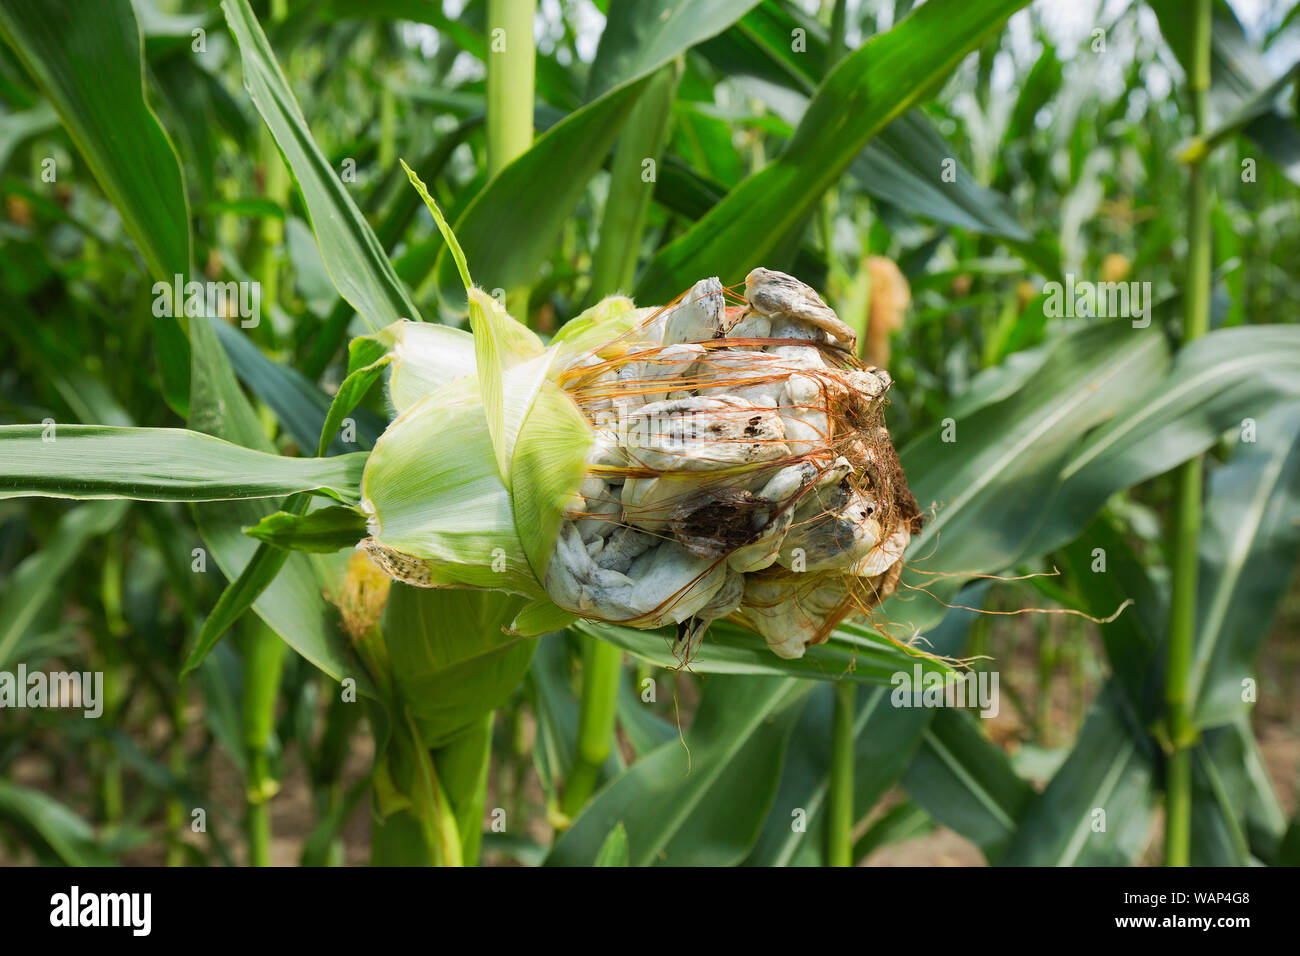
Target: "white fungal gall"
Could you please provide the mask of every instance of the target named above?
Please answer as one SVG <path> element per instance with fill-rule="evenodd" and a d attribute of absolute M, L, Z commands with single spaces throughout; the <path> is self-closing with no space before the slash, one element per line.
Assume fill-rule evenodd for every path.
<path fill-rule="evenodd" d="M 903 552 L 921 521 L 882 420 L 890 378 L 883 370 L 861 366 L 852 352 L 854 335 L 810 287 L 782 273 L 757 268 L 747 278 L 743 300 L 711 278 L 698 282 L 679 300 L 568 365 L 560 382 L 596 425 L 602 401 L 619 408 L 619 426 L 602 428 L 590 464 L 610 495 L 568 519 L 587 548 L 568 538 L 557 548 L 545 582 L 552 600 L 575 613 L 641 628 L 679 623 L 675 653 L 684 660 L 694 653 L 710 621 L 729 616 L 759 632 L 778 655 L 797 658 L 847 616 L 868 611 L 894 590 Z M 591 529 L 609 537 L 593 542 Z M 622 514 L 612 517 L 614 499 Z"/>

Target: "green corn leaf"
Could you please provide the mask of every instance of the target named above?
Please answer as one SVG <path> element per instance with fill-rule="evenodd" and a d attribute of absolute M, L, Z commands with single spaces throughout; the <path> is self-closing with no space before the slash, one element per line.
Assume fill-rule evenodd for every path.
<path fill-rule="evenodd" d="M 899 455 L 921 509 L 935 506 L 935 512 L 909 549 L 911 568 L 903 573 L 902 593 L 886 602 L 880 613 L 887 619 L 923 628 L 943 615 L 943 606 L 922 592 L 908 592 L 908 588 L 923 588 L 944 600 L 956 591 L 961 579 L 936 578 L 933 572 L 976 573 L 995 571 L 1013 563 L 1043 521 L 1069 522 L 1074 535 L 1085 525 L 1102 502 L 1076 512 L 1047 505 L 1063 464 L 1076 454 L 1081 439 L 1106 421 L 1118 421 L 1151 380 L 1162 375 L 1168 362 L 1166 343 L 1155 329 L 1133 330 L 1126 321 L 1087 325 L 1056 342 L 1042 365 L 1011 396 L 952 421 L 946 442 L 944 424 L 910 443 Z"/>
<path fill-rule="evenodd" d="M 1214 331 L 1183 348 L 1164 376 L 1144 375 L 1149 383 L 1127 408 L 1089 436 L 1061 466 L 1057 486 L 1032 539 L 1024 545 L 1023 555 L 1040 554 L 1062 544 L 1077 533 L 1078 521 L 1093 514 L 1112 493 L 1163 473 L 1211 447 L 1226 430 L 1241 427 L 1244 418 L 1258 418 L 1275 405 L 1300 397 L 1300 327 L 1275 325 L 1231 328 Z"/>
<path fill-rule="evenodd" d="M 346 187 L 313 140 L 301 109 L 247 0 L 224 0 L 222 7 L 242 55 L 246 88 L 276 141 L 302 193 L 324 264 L 341 296 L 356 309 L 371 330 L 378 330 L 402 318 L 421 319 L 418 311 L 402 285 L 377 238 L 348 193 Z"/>
<path fill-rule="evenodd" d="M 76 814 L 64 804 L 44 793 L 0 779 L 0 819 L 15 823 L 36 836 L 44 853 L 52 854 L 51 862 L 56 861 L 65 865 L 107 867 L 115 865 L 116 861 L 102 849 L 90 824 Z"/>
<path fill-rule="evenodd" d="M 745 863 L 752 866 L 787 866 L 824 865 L 826 856 L 827 828 L 826 804 L 830 778 L 833 688 L 826 681 L 814 688 L 795 728 L 777 796 L 762 831 Z M 854 788 L 855 818 L 864 818 L 880 798 L 901 779 L 919 748 L 936 711 L 930 708 L 895 707 L 892 698 L 896 687 L 882 684 L 859 691 L 853 727 L 854 741 Z M 954 610 L 926 634 L 927 648 L 940 655 L 959 656 L 963 653 L 975 612 Z M 978 585 L 963 593 L 960 603 L 978 607 L 985 587 Z M 902 673 L 912 678 L 914 663 L 904 663 L 890 677 Z M 800 830 L 792 826 L 797 810 L 805 825 Z"/>
<path fill-rule="evenodd" d="M 62 516 L 54 528 L 47 545 L 14 568 L 0 594 L 0 669 L 10 662 L 14 652 L 40 610 L 53 595 L 65 572 L 69 569 L 91 537 L 107 532 L 119 523 L 125 515 L 127 506 L 120 502 L 102 502 L 79 507 Z"/>
<path fill-rule="evenodd" d="M 91 16 L 77 0 L 5 0 L 0 5 L 0 33 L 47 96 L 94 177 L 121 215 L 125 230 L 140 251 L 151 277 L 170 286 L 175 276 L 188 276 L 192 260 L 188 204 L 182 171 L 171 142 L 146 100 L 142 37 L 130 0 L 102 0 Z M 166 316 L 154 316 L 155 349 L 167 402 L 183 413 L 188 399 L 189 355 L 182 324 Z"/>
<path fill-rule="evenodd" d="M 1155 803 L 1153 743 L 1138 733 L 1124 714 L 1125 705 L 1118 687 L 1111 683 L 1097 698 L 1069 756 L 1045 789 L 1030 802 L 1000 862 L 1011 866 L 1132 865 L 1144 848 Z"/>
<path fill-rule="evenodd" d="M 627 835 L 625 826 L 620 822 L 614 828 L 606 839 L 595 859 L 593 866 L 600 867 L 627 867 L 630 855 Z"/>
<path fill-rule="evenodd" d="M 969 714 L 943 708 L 938 710 L 923 736 L 922 747 L 908 769 L 903 781 L 911 797 L 935 819 L 976 843 L 990 862 L 996 862 L 1010 840 L 1020 817 L 1035 794 L 1030 785 L 1016 775 L 1005 753 L 980 733 L 977 719 Z"/>
<path fill-rule="evenodd" d="M 935 221 L 980 233 L 1027 241 L 1031 237 L 1010 211 L 1007 198 L 977 183 L 957 159 L 957 151 L 943 139 L 923 113 L 912 110 L 885 126 L 852 162 L 848 170 L 866 194 Z M 755 78 L 788 91 L 786 96 L 765 98 L 769 106 L 787 122 L 796 125 L 807 101 L 823 78 L 827 59 L 826 38 L 821 26 L 776 3 L 763 3 L 754 8 L 731 28 L 701 46 L 701 53 L 726 74 Z M 804 46 L 797 51 L 791 41 L 795 30 L 803 30 Z M 945 164 L 952 164 L 952 181 L 939 179 Z M 765 90 L 760 86 L 752 92 L 761 99 Z"/>
<path fill-rule="evenodd" d="M 790 734 L 811 684 L 790 678 L 738 678 L 714 677 L 684 741 L 672 739 L 636 763 L 597 794 L 556 843 L 546 861 L 547 865 L 593 865 L 612 829 L 621 820 L 627 831 L 630 865 L 729 865 L 745 858 L 771 806 Z"/>
<path fill-rule="evenodd" d="M 895 118 L 917 103 L 1009 15 L 1024 5 L 1024 0 L 1001 0 L 975 5 L 961 0 L 931 0 L 885 34 L 879 35 L 843 60 L 824 81 L 783 153 L 765 168 L 746 179 L 683 236 L 662 249 L 647 268 L 637 288 L 640 302 L 667 301 L 696 280 L 702 262 L 727 285 L 741 280 L 750 269 L 759 265 L 811 213 L 813 207 L 870 139 Z"/>
<path fill-rule="evenodd" d="M 754 633 L 726 622 L 714 623 L 689 665 L 691 670 L 698 673 L 762 676 L 795 676 L 807 679 L 829 681 L 843 678 L 866 684 L 887 684 L 895 673 L 919 665 L 927 672 L 950 673 L 953 669 L 940 662 L 911 654 L 856 625 L 842 626 L 827 643 L 810 646 L 802 658 L 789 660 L 776 657 Z M 574 625 L 575 629 L 602 639 L 658 666 L 674 668 L 682 664 L 672 655 L 673 639 L 666 631 L 644 630 L 597 622 L 581 621 Z"/>
<path fill-rule="evenodd" d="M 329 553 L 353 547 L 367 534 L 365 518 L 350 507 L 332 506 L 318 509 L 306 514 L 297 514 L 282 510 L 264 518 L 256 525 L 245 529 L 245 533 L 278 549 L 324 553 Z"/>
<path fill-rule="evenodd" d="M 501 171 L 474 199 L 455 225 L 456 233 L 484 288 L 511 290 L 533 284 L 540 266 L 554 251 L 555 240 L 611 148 L 651 74 L 684 51 L 720 31 L 754 5 L 756 0 L 650 0 L 615 7 L 602 37 L 589 82 L 590 100 L 537 138 L 531 147 Z M 439 296 L 454 311 L 466 308 L 454 264 L 444 250 L 436 262 L 435 273 Z"/>
<path fill-rule="evenodd" d="M 38 495 L 71 498 L 128 498 L 153 501 L 211 501 L 273 497 L 301 491 L 321 492 L 349 502 L 358 500 L 361 473 L 366 456 L 362 453 L 323 459 L 289 458 L 241 447 L 212 436 L 189 430 L 76 425 L 0 425 L 0 498 Z"/>
<path fill-rule="evenodd" d="M 1291 403 L 1259 418 L 1251 442 L 1240 443 L 1228 464 L 1214 471 L 1210 478 L 1200 546 L 1198 625 L 1187 697 L 1195 702 L 1195 721 L 1202 728 L 1227 724 L 1247 714 L 1253 705 L 1243 700 L 1246 681 L 1256 679 L 1256 653 L 1293 578 L 1300 551 L 1300 404 Z"/>

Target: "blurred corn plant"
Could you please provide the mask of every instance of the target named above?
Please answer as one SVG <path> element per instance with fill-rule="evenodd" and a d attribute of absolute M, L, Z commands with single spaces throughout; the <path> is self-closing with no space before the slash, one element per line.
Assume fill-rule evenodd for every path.
<path fill-rule="evenodd" d="M 0 185 L 4 189 L 0 507 L 0 672 L 72 670 L 103 674 L 99 720 L 52 708 L 6 709 L 0 724 L 0 847 L 19 859 L 69 863 L 471 863 L 845 865 L 943 824 L 970 841 L 990 864 L 1295 863 L 1300 825 L 1287 818 L 1258 743 L 1261 704 L 1295 719 L 1261 642 L 1275 624 L 1291 641 L 1300 507 L 1300 335 L 1295 324 L 1300 168 L 1295 11 L 1241 24 L 1227 3 L 1097 3 L 1090 11 L 1044 1 L 565 0 L 318 0 L 314 1 L 0 0 Z M 563 547 L 568 497 L 583 479 L 587 424 L 538 357 L 601 347 L 711 275 L 732 293 L 757 266 L 793 274 L 821 293 L 867 365 L 889 369 L 887 424 L 919 510 L 892 597 L 779 656 L 767 647 L 790 635 L 720 603 L 671 619 L 593 613 L 543 571 Z M 954 660 L 1002 677 L 1004 720 L 980 721 L 971 709 L 899 706 L 899 675 L 951 676 Z M 1119 314 L 1075 297 L 1076 280 L 1132 290 Z"/>

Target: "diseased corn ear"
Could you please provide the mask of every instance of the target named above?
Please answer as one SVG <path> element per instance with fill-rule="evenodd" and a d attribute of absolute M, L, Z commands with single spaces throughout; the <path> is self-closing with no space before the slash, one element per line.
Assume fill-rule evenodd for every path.
<path fill-rule="evenodd" d="M 554 381 L 572 397 L 596 434 L 579 496 L 565 507 L 555 551 L 541 578 L 553 603 L 570 613 L 638 628 L 678 624 L 675 654 L 689 660 L 709 621 L 731 617 L 760 632 L 779 657 L 798 658 L 846 617 L 875 607 L 896 585 L 902 555 L 920 518 L 882 419 L 890 377 L 881 370 L 863 366 L 853 352 L 855 336 L 813 289 L 791 276 L 759 268 L 747 276 L 744 305 L 727 306 L 728 291 L 715 276 L 702 279 L 671 304 L 648 314 L 611 302 L 612 320 L 596 317 L 559 346 L 573 353 L 558 363 Z"/>

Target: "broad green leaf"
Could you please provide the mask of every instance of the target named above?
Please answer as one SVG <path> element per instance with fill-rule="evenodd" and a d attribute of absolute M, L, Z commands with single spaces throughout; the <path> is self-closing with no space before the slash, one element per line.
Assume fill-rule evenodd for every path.
<path fill-rule="evenodd" d="M 851 164 L 850 171 L 869 195 L 929 219 L 978 233 L 1026 242 L 1032 238 L 1009 209 L 1010 203 L 1005 197 L 977 183 L 969 172 L 955 161 L 953 147 L 944 140 L 924 114 L 914 110 L 904 114 L 886 126 Z M 952 163 L 952 181 L 940 178 L 949 159 Z"/>
<path fill-rule="evenodd" d="M 645 0 L 645 2 L 615 4 L 610 11 L 588 79 L 588 100 L 595 100 L 619 86 L 649 74 L 668 62 L 684 50 L 722 31 L 757 5 L 758 0 Z"/>
<path fill-rule="evenodd" d="M 726 865 L 742 861 L 757 837 L 776 790 L 790 732 L 811 684 L 790 678 L 714 677 L 708 680 L 701 705 L 684 740 L 670 740 L 604 787 L 557 841 L 546 861 L 547 865 L 591 865 L 596 861 L 611 830 L 622 820 L 627 832 L 630 865 Z"/>
<path fill-rule="evenodd" d="M 123 223 L 155 279 L 170 281 L 174 275 L 188 275 L 190 264 L 190 234 L 183 178 L 172 146 L 145 98 L 141 35 L 130 0 L 100 0 L 92 15 L 76 0 L 3 0 L 0 4 L 0 32 L 45 93 L 100 186 L 123 217 Z"/>
<path fill-rule="evenodd" d="M 970 714 L 940 708 L 924 733 L 921 749 L 906 771 L 904 783 L 913 799 L 935 819 L 976 843 L 989 861 L 996 862 L 1010 840 L 1020 817 L 1034 795 L 1032 788 L 1016 774 L 1004 752 L 980 732 L 977 719 Z"/>
<path fill-rule="evenodd" d="M 1187 694 L 1195 703 L 1195 721 L 1200 728 L 1219 726 L 1247 713 L 1252 707 L 1243 701 L 1243 683 L 1255 676 L 1257 649 L 1272 625 L 1275 611 L 1293 579 L 1300 550 L 1300 404 L 1292 403 L 1260 417 L 1249 442 L 1240 443 L 1228 464 L 1211 472 L 1201 534 L 1197 633 Z"/>
<path fill-rule="evenodd" d="M 829 786 L 832 713 L 832 689 L 823 683 L 814 688 L 794 730 L 779 789 L 771 811 L 745 865 L 761 866 L 824 865 L 827 820 L 825 808 Z M 859 690 L 854 724 L 855 818 L 863 819 L 884 793 L 899 781 L 921 745 L 924 732 L 934 717 L 934 709 L 893 706 L 894 689 L 887 685 Z M 956 610 L 948 613 L 939 625 L 926 634 L 927 648 L 940 655 L 961 656 L 975 612 Z M 986 588 L 979 584 L 963 593 L 961 603 L 977 607 Z M 914 677 L 913 665 L 903 664 L 895 673 Z M 805 827 L 798 829 L 792 826 L 797 811 Z"/>
<path fill-rule="evenodd" d="M 1124 700 L 1117 686 L 1108 685 L 1094 703 L 1071 753 L 1043 792 L 1029 804 L 1000 863 L 1020 866 L 1133 865 L 1146 844 L 1155 803 L 1153 742 L 1124 716 Z"/>
<path fill-rule="evenodd" d="M 126 505 L 120 502 L 102 502 L 78 507 L 62 516 L 52 530 L 48 544 L 22 561 L 9 575 L 0 594 L 0 669 L 9 663 L 16 648 L 38 613 L 54 593 L 63 576 L 78 556 L 89 538 L 106 532 L 120 522 L 126 511 Z"/>
<path fill-rule="evenodd" d="M 597 867 L 627 867 L 629 858 L 629 850 L 626 829 L 620 822 L 613 829 L 602 846 L 593 864 Z"/>
<path fill-rule="evenodd" d="M 274 497 L 301 491 L 322 492 L 346 501 L 358 501 L 361 473 L 366 456 L 360 453 L 324 459 L 289 458 L 231 444 L 213 436 L 189 430 L 77 425 L 0 425 L 0 498 L 38 495 L 71 498 L 129 498 L 152 501 L 206 501 Z"/>
<path fill-rule="evenodd" d="M 1116 419 L 1144 389 L 1144 383 L 1163 373 L 1168 358 L 1164 340 L 1155 329 L 1133 330 L 1126 321 L 1086 325 L 1057 342 L 1042 365 L 1010 396 L 953 421 L 947 442 L 943 425 L 912 442 L 899 456 L 921 509 L 937 508 L 920 535 L 914 536 L 900 593 L 883 605 L 882 614 L 896 624 L 923 628 L 941 615 L 942 605 L 912 588 L 924 588 L 942 599 L 955 592 L 962 575 L 995 571 L 1014 563 L 1039 525 L 1050 519 L 1078 534 L 1101 502 L 1075 513 L 1060 506 L 1049 510 L 1048 501 L 1062 466 L 1076 453 L 1080 440 L 1103 421 Z M 935 577 L 936 572 L 955 574 L 956 578 Z"/>
<path fill-rule="evenodd" d="M 946 673 L 952 671 L 946 664 L 920 656 L 914 656 L 865 629 L 854 625 L 840 627 L 827 643 L 809 647 L 802 659 L 788 660 L 777 657 L 756 634 L 735 625 L 719 622 L 712 626 L 689 665 L 694 673 L 760 676 L 789 676 L 825 681 L 843 678 L 866 684 L 886 684 L 895 673 L 919 664 L 924 670 Z M 683 664 L 673 656 L 673 636 L 665 630 L 640 630 L 602 622 L 580 621 L 574 625 L 575 629 L 598 637 L 658 666 L 676 668 Z"/>
<path fill-rule="evenodd" d="M 589 102 L 538 137 L 530 148 L 500 172 L 474 199 L 455 225 L 455 232 L 483 288 L 511 290 L 532 285 L 543 262 L 551 255 L 558 234 L 608 153 L 651 73 L 686 50 L 718 32 L 755 4 L 756 0 L 647 0 L 643 3 L 618 5 L 607 24 L 592 69 Z M 434 270 L 440 297 L 452 309 L 463 310 L 465 299 L 450 255 L 441 252 Z"/>
<path fill-rule="evenodd" d="M 191 271 L 191 242 L 188 205 L 182 171 L 172 144 L 146 100 L 142 38 L 130 0 L 102 0 L 91 16 L 77 0 L 4 0 L 0 5 L 0 35 L 9 44 L 45 94 L 95 178 L 121 216 L 125 230 L 140 251 L 151 277 L 167 284 Z M 155 346 L 165 394 L 172 407 L 183 410 L 188 390 L 188 351 L 181 325 L 169 317 L 154 317 Z"/>
<path fill-rule="evenodd" d="M 377 238 L 348 193 L 347 188 L 313 140 L 303 113 L 247 0 L 224 0 L 222 6 L 243 58 L 245 86 L 276 141 L 300 189 L 325 266 L 341 296 L 353 306 L 373 332 L 403 318 L 420 319 L 419 312 L 402 285 Z"/>
<path fill-rule="evenodd" d="M 638 286 L 639 302 L 668 301 L 705 273 L 719 275 L 725 285 L 740 281 L 751 268 L 759 265 L 807 217 L 822 196 L 876 132 L 917 103 L 1008 16 L 1024 4 L 1024 0 L 998 0 L 976 5 L 960 0 L 931 0 L 885 34 L 879 35 L 842 60 L 823 83 L 783 152 L 762 170 L 746 179 L 683 236 L 663 248 L 648 267 Z"/>
<path fill-rule="evenodd" d="M 957 161 L 955 149 L 947 143 L 923 114 L 913 109 L 885 127 L 852 162 L 849 170 L 866 193 L 887 203 L 931 219 L 977 232 L 1027 241 L 1031 237 L 1010 211 L 1007 198 L 976 183 L 970 173 Z M 716 66 L 728 74 L 754 77 L 762 82 L 780 85 L 795 94 L 783 97 L 758 97 L 788 122 L 796 125 L 809 97 L 824 76 L 828 43 L 819 23 L 795 16 L 793 11 L 774 2 L 764 2 L 753 9 L 728 30 L 701 46 L 701 52 Z M 804 44 L 797 49 L 791 39 L 801 30 Z M 940 175 L 951 164 L 953 179 L 941 181 Z"/>
<path fill-rule="evenodd" d="M 1089 436 L 1060 468 L 1060 477 L 1039 527 L 1024 549 L 1026 555 L 1042 553 L 1072 538 L 1080 520 L 1092 515 L 1111 494 L 1169 470 L 1210 447 L 1227 430 L 1241 427 L 1244 418 L 1259 418 L 1276 404 L 1300 397 L 1300 327 L 1272 325 L 1219 329 L 1181 349 L 1167 373 L 1159 377 L 1146 373 L 1150 383 L 1126 410 Z"/>
<path fill-rule="evenodd" d="M 105 867 L 113 866 L 117 862 L 101 848 L 89 823 L 77 815 L 65 805 L 47 794 L 0 779 L 0 819 L 13 823 L 34 834 L 43 850 L 53 854 L 54 860 L 66 865 Z"/>

